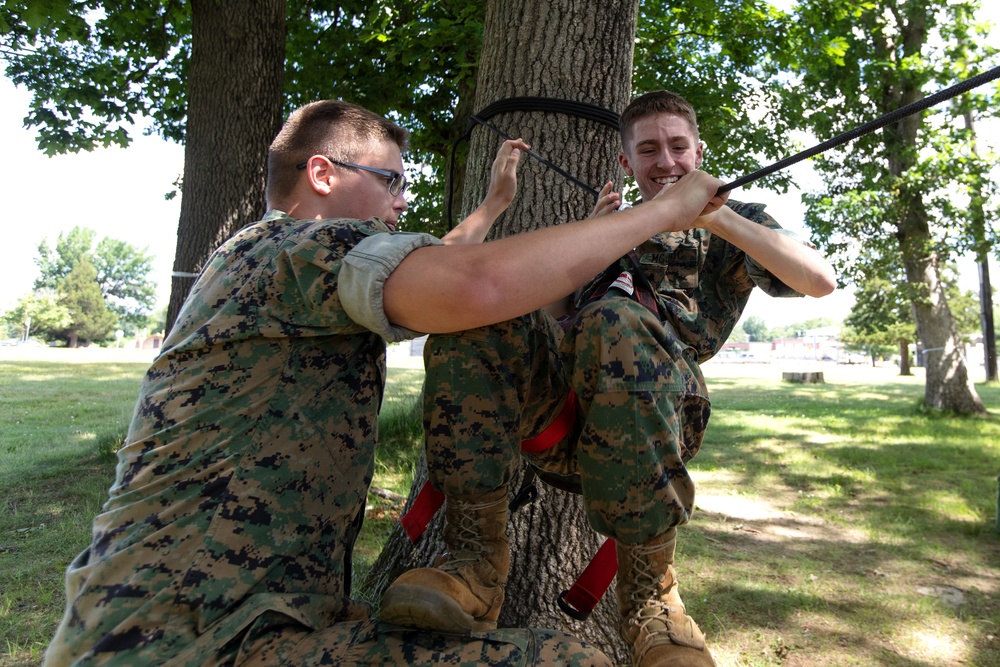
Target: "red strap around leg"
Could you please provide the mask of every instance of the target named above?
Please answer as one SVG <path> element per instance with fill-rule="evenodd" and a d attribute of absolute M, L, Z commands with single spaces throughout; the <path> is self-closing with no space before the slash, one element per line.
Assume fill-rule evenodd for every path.
<path fill-rule="evenodd" d="M 401 517 L 400 521 L 411 542 L 415 543 L 425 531 L 430 521 L 444 503 L 445 497 L 443 493 L 435 490 L 429 481 L 425 482 L 409 510 Z"/>
<path fill-rule="evenodd" d="M 615 539 L 608 538 L 602 545 L 591 561 L 569 590 L 563 592 L 557 600 L 560 607 L 565 613 L 578 620 L 585 620 L 590 614 L 603 596 L 617 572 L 618 566 Z"/>
<path fill-rule="evenodd" d="M 429 482 L 425 482 L 413 504 L 400 521 L 411 542 L 415 543 L 425 531 L 430 521 L 443 504 L 445 499 L 444 494 L 434 489 Z M 542 451 L 555 445 L 567 435 L 575 427 L 577 411 L 577 398 L 573 391 L 569 390 L 564 406 L 554 420 L 544 431 L 533 438 L 522 441 L 521 446 L 522 451 L 532 453 Z"/>
<path fill-rule="evenodd" d="M 560 412 L 549 426 L 535 437 L 522 441 L 520 450 L 532 453 L 543 451 L 555 445 L 567 435 L 574 428 L 576 421 L 578 400 L 574 392 L 570 389 L 567 398 Z"/>

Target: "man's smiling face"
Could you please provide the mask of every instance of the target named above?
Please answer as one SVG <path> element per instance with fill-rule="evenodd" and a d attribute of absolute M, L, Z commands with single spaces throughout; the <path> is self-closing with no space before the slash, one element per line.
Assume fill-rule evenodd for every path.
<path fill-rule="evenodd" d="M 671 185 L 685 174 L 700 167 L 702 160 L 702 147 L 692 127 L 679 115 L 662 113 L 643 117 L 634 122 L 628 132 L 628 141 L 624 151 L 619 156 L 619 160 L 626 173 L 634 178 L 644 200 L 652 199 L 660 190 Z"/>

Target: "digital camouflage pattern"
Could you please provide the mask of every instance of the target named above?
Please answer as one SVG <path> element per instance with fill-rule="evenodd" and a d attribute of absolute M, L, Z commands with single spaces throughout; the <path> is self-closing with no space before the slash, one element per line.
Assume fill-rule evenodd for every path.
<path fill-rule="evenodd" d="M 694 507 L 694 486 L 685 465 L 699 450 L 711 409 L 700 365 L 720 349 L 738 321 L 755 285 L 773 296 L 799 296 L 730 243 L 701 229 L 658 235 L 635 249 L 644 274 L 656 294 L 657 305 L 665 320 L 624 292 L 614 288 L 593 302 L 577 303 L 575 312 L 558 323 L 542 311 L 507 322 L 457 334 L 430 337 L 425 347 L 425 422 L 429 476 L 433 485 L 449 496 L 470 497 L 510 482 L 523 456 L 538 469 L 582 487 L 589 521 L 594 529 L 625 544 L 642 544 L 688 520 Z M 576 429 L 552 448 L 538 453 L 521 453 L 520 442 L 539 435 L 561 409 L 571 388 L 579 400 Z M 781 227 L 756 204 L 728 203 L 738 214 L 778 231 Z M 633 270 L 631 264 L 622 259 L 621 270 Z"/>
<path fill-rule="evenodd" d="M 342 623 L 317 631 L 298 629 L 273 631 L 250 639 L 236 664 L 247 667 L 273 667 L 277 665 L 384 667 L 439 665 L 462 667 L 518 667 L 532 665 L 579 667 L 610 667 L 611 663 L 603 654 L 566 634 L 551 630 L 505 629 L 472 633 L 466 638 L 423 630 L 409 629 L 368 620 L 356 623 Z"/>
<path fill-rule="evenodd" d="M 297 220 L 273 211 L 265 219 L 242 230 L 215 252 L 200 276 L 162 350 L 146 374 L 106 505 L 93 523 L 93 543 L 72 562 L 67 573 L 67 610 L 46 655 L 46 665 L 431 664 L 440 655 L 446 664 L 483 664 L 484 655 L 498 665 L 527 665 L 539 652 L 560 651 L 586 656 L 580 664 L 602 664 L 603 657 L 562 635 L 508 631 L 487 642 L 379 631 L 366 605 L 349 600 L 349 564 L 373 471 L 378 414 L 385 382 L 385 344 L 379 336 L 355 323 L 344 313 L 336 285 L 342 259 L 363 238 L 390 230 L 380 220 Z"/>

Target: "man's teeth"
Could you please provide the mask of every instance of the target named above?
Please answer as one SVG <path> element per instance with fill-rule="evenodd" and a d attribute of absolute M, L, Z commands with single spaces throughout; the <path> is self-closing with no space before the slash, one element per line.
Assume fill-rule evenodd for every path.
<path fill-rule="evenodd" d="M 654 182 L 662 185 L 673 184 L 679 180 L 679 176 L 669 176 L 671 177 L 653 178 Z"/>

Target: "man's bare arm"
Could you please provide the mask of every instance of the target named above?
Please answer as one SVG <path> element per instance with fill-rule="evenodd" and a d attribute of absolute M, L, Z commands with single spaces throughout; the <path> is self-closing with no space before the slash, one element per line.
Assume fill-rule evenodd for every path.
<path fill-rule="evenodd" d="M 601 270 L 635 246 L 658 233 L 692 228 L 700 214 L 713 212 L 723 205 L 725 197 L 714 196 L 722 182 L 704 172 L 696 171 L 685 176 L 666 192 L 644 205 L 616 214 L 614 224 L 595 218 L 538 230 L 484 244 L 424 247 L 410 253 L 386 280 L 383 298 L 385 313 L 391 323 L 417 331 L 436 333 L 462 330 L 499 322 L 533 311 L 571 293 Z"/>
<path fill-rule="evenodd" d="M 503 141 L 491 169 L 490 185 L 486 196 L 478 208 L 441 239 L 447 245 L 482 243 L 496 219 L 507 209 L 516 193 L 517 184 L 516 179 L 519 158 L 522 151 L 527 151 L 530 147 L 521 139 Z"/>
<path fill-rule="evenodd" d="M 808 296 L 821 297 L 830 293 L 836 288 L 836 278 L 833 268 L 817 251 L 786 235 L 748 220 L 726 206 L 703 219 L 695 225 L 702 227 L 728 241 L 745 252 L 789 287 Z"/>

